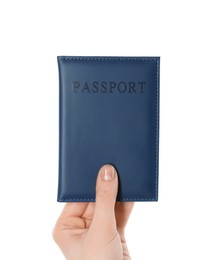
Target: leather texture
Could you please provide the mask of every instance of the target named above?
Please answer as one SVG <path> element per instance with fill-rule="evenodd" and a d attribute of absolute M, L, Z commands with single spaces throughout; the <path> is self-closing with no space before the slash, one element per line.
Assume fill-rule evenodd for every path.
<path fill-rule="evenodd" d="M 68 202 L 95 201 L 95 188 L 97 175 L 101 166 L 105 164 L 112 164 L 117 170 L 119 178 L 119 187 L 117 201 L 158 201 L 158 180 L 159 146 L 159 77 L 160 57 L 142 57 L 66 56 L 58 56 L 59 80 L 59 161 L 58 202 Z"/>

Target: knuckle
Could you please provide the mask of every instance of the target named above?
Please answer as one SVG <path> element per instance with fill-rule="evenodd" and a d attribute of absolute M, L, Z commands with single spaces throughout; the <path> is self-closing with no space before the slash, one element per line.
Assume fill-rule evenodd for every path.
<path fill-rule="evenodd" d="M 98 187 L 96 190 L 96 196 L 99 201 L 104 202 L 109 201 L 109 199 L 114 197 L 114 191 L 112 189 L 102 188 L 104 187 L 100 188 Z"/>
<path fill-rule="evenodd" d="M 56 227 L 56 225 L 52 230 L 52 237 L 55 242 L 59 241 L 58 240 L 58 233 Z"/>
<path fill-rule="evenodd" d="M 96 193 L 100 196 L 106 197 L 107 195 L 111 193 L 111 190 L 104 187 L 99 187 L 96 189 Z"/>
<path fill-rule="evenodd" d="M 52 231 L 52 237 L 55 242 L 58 243 L 60 239 L 61 233 L 61 227 L 59 222 L 57 220 L 57 222 L 53 228 Z"/>

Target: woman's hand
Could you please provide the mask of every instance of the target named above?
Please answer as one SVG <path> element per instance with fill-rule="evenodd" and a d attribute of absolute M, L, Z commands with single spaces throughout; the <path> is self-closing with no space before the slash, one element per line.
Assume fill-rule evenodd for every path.
<path fill-rule="evenodd" d="M 96 184 L 96 202 L 78 202 L 66 203 L 64 208 L 53 230 L 53 237 L 56 242 L 62 251 L 67 260 L 131 260 L 126 243 L 124 233 L 126 225 L 134 204 L 133 202 L 116 202 L 116 198 L 118 189 L 118 178 L 117 173 L 114 167 L 110 165 L 104 165 L 99 171 Z"/>

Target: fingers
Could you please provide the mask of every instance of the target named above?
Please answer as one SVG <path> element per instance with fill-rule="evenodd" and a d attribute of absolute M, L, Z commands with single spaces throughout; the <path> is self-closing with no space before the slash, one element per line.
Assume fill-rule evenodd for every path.
<path fill-rule="evenodd" d="M 89 202 L 87 207 L 84 212 L 81 216 L 83 219 L 91 220 L 92 219 L 94 214 L 95 204 L 94 202 Z"/>
<path fill-rule="evenodd" d="M 88 202 L 68 202 L 70 203 L 66 203 L 60 216 L 60 218 L 69 217 L 73 217 L 71 216 L 77 217 L 81 216 L 84 212 L 88 205 Z"/>
<path fill-rule="evenodd" d="M 102 167 L 101 168 L 98 174 L 96 184 L 96 197 L 95 210 L 93 220 L 91 226 L 95 225 L 98 228 L 106 227 L 110 225 L 116 225 L 115 214 L 114 210 L 118 188 L 118 180 L 117 173 L 115 169 L 112 165 L 107 164 Z"/>
<path fill-rule="evenodd" d="M 124 230 L 134 206 L 134 202 L 118 202 L 116 203 L 115 212 L 117 224 L 117 228 L 121 230 Z"/>

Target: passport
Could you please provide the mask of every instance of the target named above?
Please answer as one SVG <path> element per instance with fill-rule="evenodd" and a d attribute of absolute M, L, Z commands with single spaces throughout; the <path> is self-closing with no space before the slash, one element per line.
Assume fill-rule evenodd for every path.
<path fill-rule="evenodd" d="M 95 188 L 98 171 L 105 164 L 111 164 L 117 169 L 119 181 L 117 201 L 158 201 L 159 151 L 159 134 L 160 72 L 160 57 L 93 56 L 57 56 L 59 79 L 59 153 L 58 176 L 58 189 L 57 202 L 72 202 L 95 201 Z"/>

